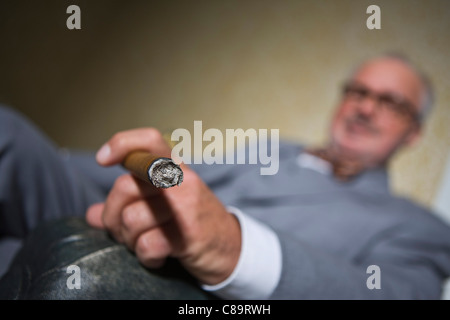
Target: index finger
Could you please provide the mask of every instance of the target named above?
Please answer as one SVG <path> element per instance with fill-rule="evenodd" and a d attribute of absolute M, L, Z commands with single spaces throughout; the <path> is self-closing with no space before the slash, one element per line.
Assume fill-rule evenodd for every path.
<path fill-rule="evenodd" d="M 169 158 L 171 155 L 171 148 L 164 139 L 163 135 L 156 129 L 152 128 L 139 128 L 120 132 L 115 134 L 114 134 L 112 138 L 103 145 L 97 153 L 96 158 L 98 163 L 104 166 L 108 166 L 122 163 L 125 158 L 130 152 L 138 150 L 145 150 L 160 156 Z"/>

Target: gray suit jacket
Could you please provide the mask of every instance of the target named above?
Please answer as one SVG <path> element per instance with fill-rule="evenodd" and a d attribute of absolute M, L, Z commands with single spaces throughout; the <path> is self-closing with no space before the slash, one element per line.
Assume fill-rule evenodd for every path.
<path fill-rule="evenodd" d="M 260 175 L 258 165 L 191 165 L 225 204 L 237 207 L 247 214 L 265 223 L 277 233 L 282 247 L 283 263 L 281 279 L 271 298 L 280 299 L 440 299 L 443 280 L 450 275 L 450 227 L 428 210 L 406 199 L 392 195 L 389 189 L 387 172 L 383 169 L 367 171 L 349 183 L 339 182 L 332 177 L 299 166 L 296 161 L 302 147 L 284 142 L 280 147 L 280 169 L 276 175 Z M 380 290 L 366 284 L 372 281 L 373 270 L 367 268 L 373 264 L 379 267 Z"/>

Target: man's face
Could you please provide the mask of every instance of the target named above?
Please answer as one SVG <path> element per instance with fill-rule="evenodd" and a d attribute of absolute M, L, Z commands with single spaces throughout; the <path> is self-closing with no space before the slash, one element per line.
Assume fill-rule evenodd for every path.
<path fill-rule="evenodd" d="M 412 143 L 419 135 L 420 127 L 414 118 L 419 113 L 423 96 L 423 85 L 417 75 L 407 66 L 400 61 L 394 59 L 382 58 L 365 63 L 354 75 L 347 86 L 342 100 L 333 119 L 331 129 L 331 143 L 334 150 L 342 156 L 361 161 L 367 166 L 375 166 L 384 164 L 393 153 L 401 146 Z"/>

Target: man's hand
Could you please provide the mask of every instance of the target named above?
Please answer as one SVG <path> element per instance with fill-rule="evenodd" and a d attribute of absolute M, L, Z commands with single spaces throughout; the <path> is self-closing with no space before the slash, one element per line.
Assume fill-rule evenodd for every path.
<path fill-rule="evenodd" d="M 135 253 L 143 265 L 153 268 L 161 267 L 167 257 L 176 257 L 192 275 L 205 284 L 216 284 L 226 279 L 234 269 L 239 257 L 241 245 L 241 236 L 239 223 L 233 215 L 227 212 L 223 205 L 197 175 L 188 166 L 181 164 L 184 176 L 182 184 L 168 189 L 158 189 L 129 174 L 118 177 L 105 202 L 91 206 L 86 213 L 86 219 L 90 225 L 108 230 L 116 240 L 124 244 Z M 158 130 L 150 128 L 126 131 L 115 134 L 97 153 L 97 160 L 103 167 L 121 163 L 129 152 L 137 150 L 144 150 L 170 158 L 170 148 Z"/>

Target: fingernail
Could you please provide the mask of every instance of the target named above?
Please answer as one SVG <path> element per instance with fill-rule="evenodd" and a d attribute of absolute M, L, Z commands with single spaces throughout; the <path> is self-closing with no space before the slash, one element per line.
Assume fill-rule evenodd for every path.
<path fill-rule="evenodd" d="M 99 163 L 103 163 L 107 162 L 109 158 L 111 153 L 111 149 L 109 145 L 108 144 L 104 144 L 99 150 L 96 155 L 96 159 Z"/>

